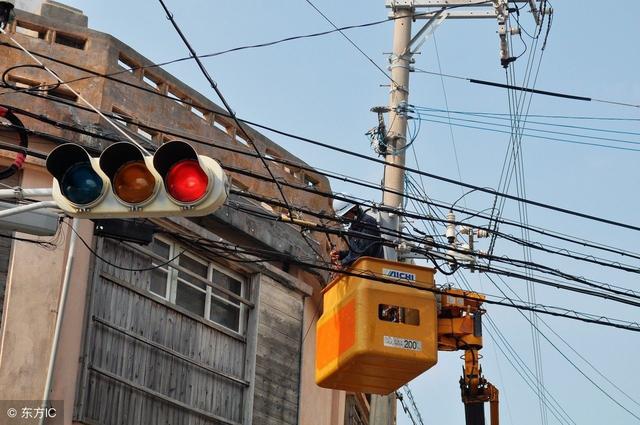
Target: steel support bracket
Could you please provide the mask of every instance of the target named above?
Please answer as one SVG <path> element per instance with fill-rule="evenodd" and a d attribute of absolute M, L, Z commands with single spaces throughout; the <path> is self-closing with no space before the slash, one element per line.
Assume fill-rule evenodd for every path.
<path fill-rule="evenodd" d="M 414 6 L 415 0 L 386 0 L 386 7 L 394 9 L 405 8 L 414 8 Z"/>

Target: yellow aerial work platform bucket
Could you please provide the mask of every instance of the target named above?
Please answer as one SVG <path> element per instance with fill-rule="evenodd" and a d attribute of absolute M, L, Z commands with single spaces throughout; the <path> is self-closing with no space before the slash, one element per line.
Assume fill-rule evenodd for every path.
<path fill-rule="evenodd" d="M 416 287 L 434 287 L 434 269 L 368 257 L 362 257 L 353 264 L 349 271 L 363 276 L 342 275 L 333 280 L 323 291 L 323 313 L 317 323 L 316 356 L 316 383 L 322 387 L 357 392 L 387 394 L 397 389 L 437 363 L 437 307 L 434 293 L 418 289 Z M 405 286 L 368 279 L 367 274 L 397 281 Z"/>

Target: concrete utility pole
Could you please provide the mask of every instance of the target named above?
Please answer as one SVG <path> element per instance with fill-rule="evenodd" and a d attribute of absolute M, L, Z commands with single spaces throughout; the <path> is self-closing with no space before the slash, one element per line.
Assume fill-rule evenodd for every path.
<path fill-rule="evenodd" d="M 394 25 L 393 48 L 390 60 L 391 78 L 391 86 L 389 106 L 389 127 L 387 137 L 387 151 L 385 159 L 387 163 L 401 166 L 405 166 L 405 151 L 407 127 L 407 113 L 406 108 L 409 96 L 409 80 L 411 56 L 409 49 L 409 44 L 411 40 L 411 31 L 414 9 L 412 4 L 407 6 L 397 6 L 393 8 Z M 393 208 L 401 209 L 403 201 L 404 181 L 405 175 L 404 170 L 391 166 L 385 165 L 383 188 L 383 205 Z M 385 213 L 382 217 L 382 227 L 401 231 L 401 221 L 399 215 Z M 385 255 L 387 259 L 397 259 L 395 250 L 385 248 Z"/>
<path fill-rule="evenodd" d="M 395 166 L 404 166 L 407 129 L 407 111 L 409 95 L 409 79 L 413 54 L 445 18 L 450 19 L 497 19 L 501 65 L 506 68 L 513 61 L 508 42 L 507 22 L 509 15 L 509 0 L 494 0 L 483 2 L 476 0 L 385 0 L 385 5 L 392 10 L 391 16 L 394 20 L 393 51 L 390 58 L 391 86 L 388 117 L 389 127 L 385 140 L 387 145 L 385 160 L 389 165 L 385 165 L 383 187 L 383 205 L 398 210 L 402 210 L 405 181 L 405 171 Z M 386 396 L 371 395 L 370 425 L 395 425 L 396 398 L 394 393 Z M 398 214 L 381 213 L 381 227 L 401 232 L 402 228 L 402 220 Z M 535 0 L 511 0 L 517 3 L 529 3 L 536 23 L 540 25 L 540 16 L 548 12 L 537 10 Z M 427 19 L 428 21 L 414 38 L 410 37 L 413 19 Z M 397 251 L 390 247 L 385 247 L 385 259 L 398 260 Z M 400 236 L 388 235 L 388 239 L 399 240 Z M 424 12 L 416 15 L 417 8 Z"/>
<path fill-rule="evenodd" d="M 394 8 L 394 28 L 393 51 L 390 59 L 391 67 L 391 86 L 389 108 L 389 120 L 390 124 L 387 137 L 387 153 L 385 159 L 387 163 L 404 166 L 405 162 L 405 151 L 407 127 L 407 114 L 406 107 L 409 95 L 409 80 L 411 53 L 409 51 L 409 44 L 411 40 L 411 29 L 413 17 L 413 5 Z M 402 208 L 405 175 L 404 170 L 398 168 L 385 165 L 384 180 L 383 205 L 398 209 Z M 396 401 L 395 393 L 385 396 L 371 395 L 370 425 L 395 425 Z M 383 214 L 381 226 L 390 229 L 401 231 L 401 220 L 397 214 Z M 393 260 L 397 259 L 397 254 L 395 250 L 385 247 L 385 258 Z"/>

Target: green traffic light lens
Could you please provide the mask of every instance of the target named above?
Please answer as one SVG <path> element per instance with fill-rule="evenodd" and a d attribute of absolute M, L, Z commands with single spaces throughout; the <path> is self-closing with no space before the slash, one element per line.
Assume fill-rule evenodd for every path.
<path fill-rule="evenodd" d="M 95 201 L 101 196 L 103 189 L 103 181 L 88 162 L 81 162 L 75 164 L 66 171 L 62 178 L 60 185 L 62 194 L 71 202 L 77 205 L 88 205 Z"/>

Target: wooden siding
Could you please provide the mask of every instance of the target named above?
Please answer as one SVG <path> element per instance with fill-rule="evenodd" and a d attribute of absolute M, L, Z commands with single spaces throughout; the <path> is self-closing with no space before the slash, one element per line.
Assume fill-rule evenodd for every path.
<path fill-rule="evenodd" d="M 347 394 L 345 401 L 345 418 L 344 425 L 368 425 L 369 422 L 367 414 L 368 414 L 368 408 L 363 408 L 362 403 L 366 403 L 366 400 L 363 400 L 365 395 L 359 394 L 360 399 L 359 401 L 357 396 L 353 394 Z"/>
<path fill-rule="evenodd" d="M 111 263 L 121 267 L 138 269 L 149 267 L 151 262 L 149 257 L 121 244 L 105 239 L 98 242 L 99 255 L 106 261 L 96 260 L 91 287 L 90 302 L 87 311 L 87 331 L 75 415 L 78 420 L 92 424 L 186 424 L 193 425 L 242 423 L 243 402 L 249 383 L 245 374 L 245 343 L 243 337 L 224 332 L 176 306 L 170 305 L 147 291 L 151 275 L 150 271 L 132 271 L 114 267 Z"/>
<path fill-rule="evenodd" d="M 302 294 L 286 288 L 272 279 L 262 276 L 260 291 L 260 301 L 258 305 L 258 334 L 256 360 L 253 424 L 278 425 L 298 424 L 298 399 L 300 376 L 300 365 L 303 307 Z"/>

